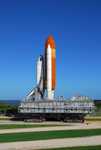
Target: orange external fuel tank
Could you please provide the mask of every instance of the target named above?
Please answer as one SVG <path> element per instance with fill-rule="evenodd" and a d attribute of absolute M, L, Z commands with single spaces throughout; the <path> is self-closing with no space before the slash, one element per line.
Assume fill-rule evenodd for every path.
<path fill-rule="evenodd" d="M 46 41 L 45 46 L 45 88 L 47 89 L 48 93 L 48 95 L 49 99 L 53 98 L 54 95 L 53 92 L 55 90 L 56 84 L 56 49 L 55 42 L 53 36 L 49 36 Z"/>

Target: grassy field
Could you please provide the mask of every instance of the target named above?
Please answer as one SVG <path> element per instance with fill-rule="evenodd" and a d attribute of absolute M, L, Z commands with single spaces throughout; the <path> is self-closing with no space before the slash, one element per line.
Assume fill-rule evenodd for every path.
<path fill-rule="evenodd" d="M 57 124 L 59 125 L 55 124 L 0 124 L 0 129 L 11 129 L 24 128 L 29 128 L 42 127 L 51 127 L 60 126 L 64 126 L 66 125 L 61 125 Z"/>
<path fill-rule="evenodd" d="M 101 145 L 97 146 L 90 146 L 78 147 L 64 148 L 58 148 L 48 149 L 44 149 L 47 150 L 101 150 Z"/>
<path fill-rule="evenodd" d="M 88 121 L 101 121 L 101 116 L 89 116 L 85 117 L 85 120 Z"/>
<path fill-rule="evenodd" d="M 28 132 L 18 133 L 14 133 L 0 134 L 0 143 L 5 142 L 9 142 L 24 141 L 40 140 L 52 139 L 61 138 L 79 137 L 84 137 L 97 135 L 101 135 L 101 129 L 89 129 L 87 130 L 67 130 L 63 131 L 65 130 L 61 131 L 48 131 L 32 132 Z"/>
<path fill-rule="evenodd" d="M 13 117 L 4 116 L 0 116 L 0 120 L 9 120 Z"/>

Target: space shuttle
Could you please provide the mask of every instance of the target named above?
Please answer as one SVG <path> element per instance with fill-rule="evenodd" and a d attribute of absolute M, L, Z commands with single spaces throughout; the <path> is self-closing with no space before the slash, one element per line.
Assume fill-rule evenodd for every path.
<path fill-rule="evenodd" d="M 36 66 L 36 87 L 26 96 L 26 100 L 30 101 L 46 99 L 49 100 L 54 100 L 54 97 L 56 85 L 56 50 L 55 41 L 52 35 L 50 35 L 47 39 L 45 43 L 45 46 L 44 55 L 40 55 L 37 61 Z"/>

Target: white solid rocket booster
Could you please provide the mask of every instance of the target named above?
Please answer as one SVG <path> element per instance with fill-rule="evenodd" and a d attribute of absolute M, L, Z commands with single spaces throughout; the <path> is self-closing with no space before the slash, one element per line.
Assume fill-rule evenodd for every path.
<path fill-rule="evenodd" d="M 53 99 L 52 90 L 52 84 L 51 79 L 52 81 L 52 76 L 51 69 L 52 71 L 51 58 L 51 49 L 50 45 L 48 45 L 47 50 L 47 58 L 46 56 L 47 60 L 47 95 L 48 99 Z"/>

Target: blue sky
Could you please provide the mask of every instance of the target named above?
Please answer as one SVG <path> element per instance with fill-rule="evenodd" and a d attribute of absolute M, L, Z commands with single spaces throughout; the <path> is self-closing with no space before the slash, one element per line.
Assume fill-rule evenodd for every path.
<path fill-rule="evenodd" d="M 22 99 L 36 84 L 36 61 L 39 55 L 44 53 L 44 44 L 46 39 L 48 35 L 52 34 L 54 37 L 56 42 L 57 72 L 57 79 L 56 96 L 63 95 L 66 97 L 70 97 L 77 94 L 86 95 L 97 99 L 101 99 L 101 1 L 99 0 L 41 0 L 0 0 L 0 99 Z"/>

